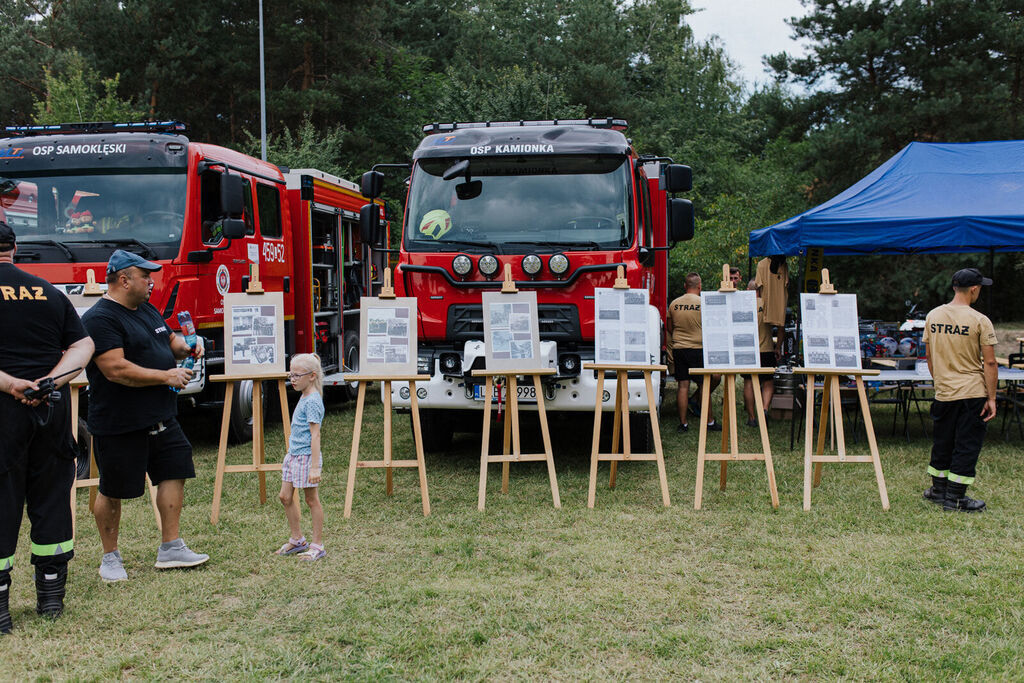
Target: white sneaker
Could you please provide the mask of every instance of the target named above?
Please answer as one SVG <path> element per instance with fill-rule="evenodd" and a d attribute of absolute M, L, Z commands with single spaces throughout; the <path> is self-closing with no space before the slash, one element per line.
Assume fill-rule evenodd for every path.
<path fill-rule="evenodd" d="M 123 566 L 123 561 L 118 549 L 109 553 L 104 553 L 99 570 L 99 575 L 104 582 L 109 583 L 128 580 L 128 576 Z"/>
<path fill-rule="evenodd" d="M 158 551 L 157 561 L 154 566 L 158 569 L 183 568 L 193 567 L 200 565 L 208 561 L 209 557 L 207 554 L 195 553 L 186 546 L 183 540 L 179 538 L 171 542 L 174 545 L 165 549 L 161 547 Z"/>

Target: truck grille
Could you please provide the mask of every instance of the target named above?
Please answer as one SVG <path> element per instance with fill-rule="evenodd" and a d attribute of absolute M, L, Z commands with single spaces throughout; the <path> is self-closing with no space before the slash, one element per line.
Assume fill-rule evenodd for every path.
<path fill-rule="evenodd" d="M 578 342 L 582 341 L 578 311 L 576 306 L 571 304 L 538 304 L 539 331 L 541 339 L 559 342 Z M 448 341 L 459 342 L 483 339 L 484 330 L 482 308 L 479 304 L 459 304 L 448 307 L 447 336 Z"/>

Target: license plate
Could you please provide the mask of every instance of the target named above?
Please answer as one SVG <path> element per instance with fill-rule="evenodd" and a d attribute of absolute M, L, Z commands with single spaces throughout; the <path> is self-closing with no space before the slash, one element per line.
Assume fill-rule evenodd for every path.
<path fill-rule="evenodd" d="M 536 402 L 536 388 L 531 385 L 527 386 L 517 385 L 517 397 L 520 402 Z M 483 401 L 485 397 L 486 385 L 474 385 L 474 398 L 479 401 Z M 493 386 L 492 391 L 492 402 L 498 402 L 499 390 L 498 386 Z"/>

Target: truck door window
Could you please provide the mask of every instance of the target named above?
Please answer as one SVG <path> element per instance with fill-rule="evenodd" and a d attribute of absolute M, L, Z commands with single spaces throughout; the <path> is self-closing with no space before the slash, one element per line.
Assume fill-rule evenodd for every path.
<path fill-rule="evenodd" d="M 216 244 L 221 241 L 220 221 L 225 217 L 221 215 L 220 198 L 220 182 L 223 172 L 210 170 L 200 174 L 201 229 L 203 243 Z M 247 178 L 242 178 L 244 207 L 243 220 L 246 226 L 246 235 L 255 235 L 255 228 L 253 218 L 251 184 Z"/>
<path fill-rule="evenodd" d="M 261 235 L 265 238 L 282 238 L 282 231 L 280 204 L 280 197 L 277 187 L 261 183 L 256 183 L 256 195 Z"/>
<path fill-rule="evenodd" d="M 651 216 L 651 206 L 648 181 L 642 171 L 638 170 L 636 176 L 637 182 L 640 192 L 640 204 L 643 226 L 643 238 L 641 244 L 645 246 L 653 246 L 653 230 Z"/>

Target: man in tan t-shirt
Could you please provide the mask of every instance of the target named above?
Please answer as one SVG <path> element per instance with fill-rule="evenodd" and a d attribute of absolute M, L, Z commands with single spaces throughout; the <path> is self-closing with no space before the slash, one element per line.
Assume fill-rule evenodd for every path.
<path fill-rule="evenodd" d="M 992 281 L 973 268 L 958 270 L 952 277 L 954 296 L 950 303 L 937 307 L 928 313 L 923 337 L 929 367 L 935 387 L 935 399 L 931 407 L 933 423 L 933 447 L 928 471 L 932 478 L 932 487 L 924 492 L 925 499 L 942 505 L 944 509 L 974 512 L 984 510 L 985 502 L 966 497 L 967 487 L 973 482 L 987 424 L 996 414 L 996 391 L 998 370 L 994 354 L 996 336 L 989 318 L 970 307 L 980 296 L 981 287 L 991 285 Z"/>
<path fill-rule="evenodd" d="M 757 298 L 757 307 L 759 342 L 760 366 L 764 368 L 772 368 L 777 366 L 776 346 L 772 336 L 773 325 L 764 322 L 764 308 L 763 299 Z M 748 415 L 747 425 L 753 427 L 758 426 L 752 379 L 750 375 L 744 375 L 744 387 L 743 391 L 745 408 Z M 760 378 L 762 400 L 765 411 L 769 410 L 774 393 L 773 375 L 765 375 Z M 749 280 L 747 290 L 756 290 L 756 280 Z"/>
<path fill-rule="evenodd" d="M 685 293 L 670 303 L 666 320 L 667 330 L 670 335 L 674 364 L 674 376 L 677 382 L 677 403 L 680 422 L 676 431 L 684 432 L 688 430 L 687 409 L 689 405 L 689 385 L 692 378 L 698 388 L 702 385 L 702 375 L 690 375 L 690 368 L 703 368 L 701 309 L 700 293 L 702 284 L 700 275 L 692 271 L 685 278 Z M 721 375 L 711 375 L 710 391 L 714 391 L 721 379 Z M 720 431 L 720 427 L 712 416 L 707 426 L 710 431 Z M 693 409 L 695 413 L 699 410 L 699 406 Z"/>

